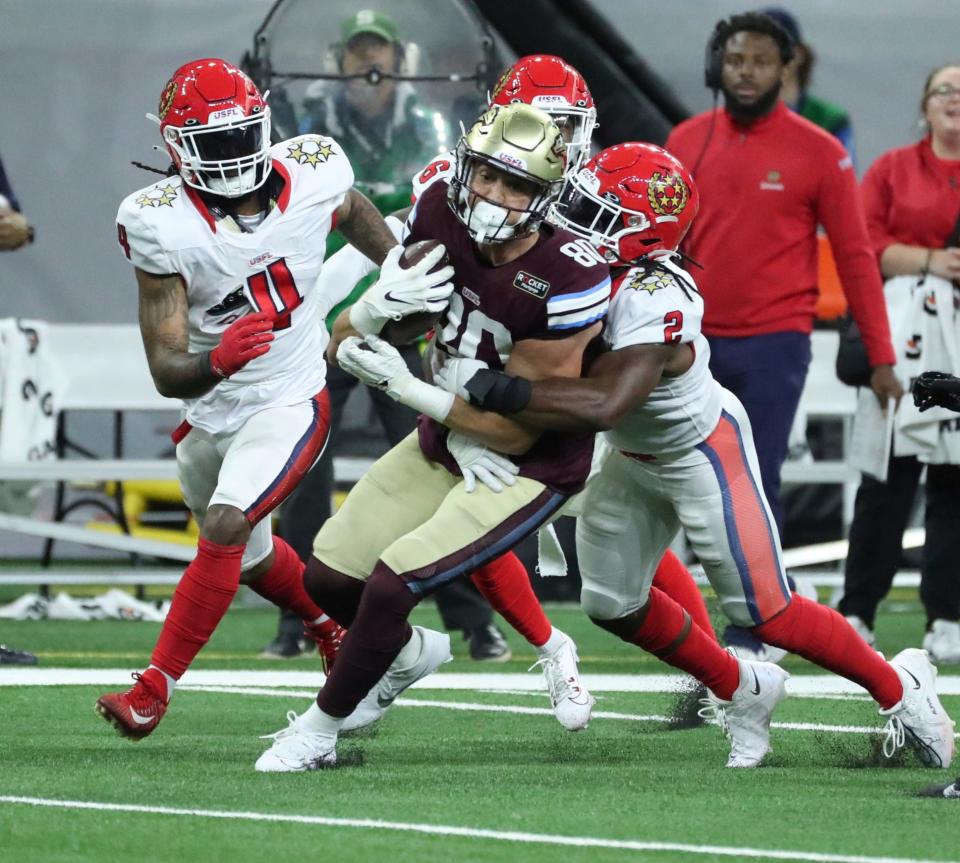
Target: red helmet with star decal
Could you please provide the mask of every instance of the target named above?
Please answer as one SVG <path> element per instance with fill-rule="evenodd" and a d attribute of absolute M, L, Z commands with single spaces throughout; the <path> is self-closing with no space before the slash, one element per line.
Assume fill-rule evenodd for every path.
<path fill-rule="evenodd" d="M 490 96 L 490 105 L 504 105 L 522 103 L 532 105 L 549 114 L 563 134 L 567 145 L 567 158 L 568 170 L 576 170 L 589 155 L 592 135 L 596 122 L 596 111 L 593 99 L 582 75 L 571 65 L 559 57 L 551 55 L 529 55 L 519 59 L 501 77 Z"/>
<path fill-rule="evenodd" d="M 605 149 L 592 159 L 578 172 L 568 175 L 558 201 L 550 208 L 549 221 L 588 240 L 612 262 L 629 264 L 654 251 L 677 249 L 699 210 L 699 194 L 690 174 L 681 162 L 663 148 L 647 143 L 629 142 Z"/>
<path fill-rule="evenodd" d="M 249 77 L 236 67 L 220 59 L 207 58 L 190 62 L 177 69 L 162 91 L 157 117 L 148 113 L 149 118 L 159 123 L 163 140 L 176 168 L 186 184 L 199 190 L 230 198 L 241 197 L 260 187 L 270 174 L 270 112 L 265 100 Z"/>

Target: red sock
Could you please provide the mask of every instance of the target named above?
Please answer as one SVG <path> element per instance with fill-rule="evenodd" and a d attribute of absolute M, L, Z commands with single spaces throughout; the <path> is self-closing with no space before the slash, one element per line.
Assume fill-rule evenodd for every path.
<path fill-rule="evenodd" d="M 688 612 L 695 623 L 713 639 L 717 640 L 703 596 L 691 573 L 673 552 L 668 549 L 657 566 L 652 585 L 668 595 Z"/>
<path fill-rule="evenodd" d="M 226 612 L 238 588 L 244 546 L 223 546 L 200 537 L 196 557 L 187 568 L 174 593 L 172 603 L 151 658 L 151 664 L 175 679 L 179 679 L 208 640 Z"/>
<path fill-rule="evenodd" d="M 639 629 L 626 640 L 652 653 L 665 662 L 690 674 L 703 683 L 721 700 L 730 700 L 740 681 L 739 664 L 733 656 L 720 647 L 716 639 L 700 628 L 677 602 L 656 587 L 651 587 L 647 613 Z"/>
<path fill-rule="evenodd" d="M 520 634 L 535 647 L 543 646 L 551 636 L 552 626 L 532 588 L 526 569 L 513 552 L 508 553 L 490 562 L 472 574 L 471 578 L 478 589 L 496 611 Z"/>
<path fill-rule="evenodd" d="M 268 572 L 250 584 L 251 589 L 280 608 L 291 610 L 310 624 L 326 614 L 312 599 L 305 591 L 303 580 L 305 566 L 291 547 L 281 538 L 274 536 L 274 562 Z"/>
<path fill-rule="evenodd" d="M 844 617 L 830 607 L 809 600 L 794 593 L 790 605 L 771 619 L 753 628 L 752 632 L 766 643 L 783 648 L 863 686 L 884 709 L 894 706 L 901 699 L 903 692 L 902 685 L 894 668 L 860 638 Z"/>

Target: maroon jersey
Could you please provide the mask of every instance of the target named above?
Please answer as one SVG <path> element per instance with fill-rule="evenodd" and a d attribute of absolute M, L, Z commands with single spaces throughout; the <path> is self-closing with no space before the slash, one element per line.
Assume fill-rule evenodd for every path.
<path fill-rule="evenodd" d="M 435 329 L 438 349 L 454 357 L 477 358 L 496 370 L 503 370 L 516 343 L 528 339 L 563 339 L 605 318 L 611 286 L 608 267 L 586 241 L 544 224 L 536 245 L 517 259 L 495 267 L 481 257 L 465 229 L 447 204 L 447 182 L 436 181 L 421 195 L 409 217 L 407 245 L 427 238 L 443 242 L 455 271 L 455 288 L 448 307 Z M 511 457 L 518 466 L 520 475 L 537 480 L 558 493 L 571 494 L 583 487 L 590 466 L 594 435 L 544 431 L 527 453 Z M 422 415 L 419 420 L 420 445 L 426 456 L 454 473 L 460 473 L 446 446 L 447 428 Z"/>

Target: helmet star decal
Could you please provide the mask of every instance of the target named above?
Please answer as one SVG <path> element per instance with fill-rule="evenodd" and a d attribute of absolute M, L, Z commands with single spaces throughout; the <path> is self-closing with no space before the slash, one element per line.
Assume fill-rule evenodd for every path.
<path fill-rule="evenodd" d="M 308 164 L 315 168 L 318 164 L 326 162 L 334 152 L 331 145 L 332 141 L 318 136 L 313 136 L 301 139 L 289 145 L 288 150 L 288 156 L 302 165 Z"/>
<path fill-rule="evenodd" d="M 178 195 L 178 191 L 173 185 L 166 185 L 162 187 L 150 189 L 144 192 L 136 198 L 136 203 L 142 208 L 150 207 L 154 208 L 158 208 L 162 206 L 168 206 L 172 207 L 174 201 Z"/>
<path fill-rule="evenodd" d="M 674 216 L 683 211 L 689 198 L 689 191 L 683 179 L 678 174 L 662 174 L 658 172 L 652 175 L 648 183 L 648 198 L 651 208 L 660 216 Z"/>

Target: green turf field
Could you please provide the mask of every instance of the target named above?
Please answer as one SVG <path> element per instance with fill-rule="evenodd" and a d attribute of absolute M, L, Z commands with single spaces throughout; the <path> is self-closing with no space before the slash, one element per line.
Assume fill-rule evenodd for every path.
<path fill-rule="evenodd" d="M 0 755 L 0 860 L 11 863 L 144 859 L 153 863 L 199 861 L 433 861 L 641 861 L 768 859 L 855 861 L 960 859 L 960 801 L 916 799 L 915 791 L 954 773 L 921 769 L 910 754 L 884 766 L 877 754 L 880 737 L 865 730 L 883 724 L 867 698 L 791 697 L 778 708 L 772 737 L 775 751 L 757 771 L 725 771 L 726 742 L 714 726 L 675 731 L 661 718 L 675 713 L 677 696 L 668 692 L 600 692 L 596 716 L 586 732 L 566 733 L 549 714 L 545 693 L 464 689 L 413 689 L 384 719 L 375 735 L 342 739 L 338 770 L 292 775 L 257 775 L 252 764 L 268 744 L 257 736 L 280 729 L 287 709 L 303 710 L 309 688 L 260 687 L 254 692 L 181 690 L 157 733 L 137 744 L 121 739 L 92 711 L 95 698 L 111 686 L 0 686 L 3 724 Z M 0 622 L 0 640 L 39 653 L 42 668 L 107 669 L 143 667 L 159 628 L 155 623 Z M 317 659 L 263 660 L 256 653 L 272 636 L 276 617 L 267 609 L 235 609 L 194 666 L 197 670 L 314 671 Z M 594 674 L 662 674 L 667 668 L 590 626 L 574 608 L 557 608 L 549 614 L 580 643 L 585 682 Z M 914 595 L 906 591 L 887 603 L 877 627 L 886 654 L 917 643 L 923 622 Z M 443 673 L 507 672 L 526 680 L 534 652 L 510 632 L 514 661 L 494 666 L 469 662 L 462 641 L 454 640 L 455 661 Z M 796 676 L 815 674 L 813 666 L 790 658 L 784 665 Z M 436 626 L 437 616 L 430 607 L 415 612 L 416 622 Z M 943 698 L 947 711 L 960 716 L 960 695 Z"/>

